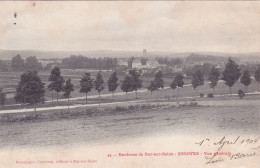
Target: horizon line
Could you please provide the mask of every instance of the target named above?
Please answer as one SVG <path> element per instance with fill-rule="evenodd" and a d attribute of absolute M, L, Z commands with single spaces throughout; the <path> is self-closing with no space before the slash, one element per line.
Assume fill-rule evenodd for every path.
<path fill-rule="evenodd" d="M 143 52 L 143 51 L 145 48 L 142 50 L 125 50 L 107 49 L 102 49 L 84 50 L 53 50 L 35 49 L 1 49 L 0 47 L 0 52 L 1 50 L 4 51 L 34 51 L 51 52 L 87 52 L 100 51 L 104 51 L 121 52 Z M 215 53 L 232 54 L 239 54 L 256 53 L 260 53 L 260 51 L 248 52 L 233 52 L 215 51 L 157 51 L 159 50 L 150 51 L 146 49 L 147 53 L 153 53 L 157 52 L 168 53 Z"/>

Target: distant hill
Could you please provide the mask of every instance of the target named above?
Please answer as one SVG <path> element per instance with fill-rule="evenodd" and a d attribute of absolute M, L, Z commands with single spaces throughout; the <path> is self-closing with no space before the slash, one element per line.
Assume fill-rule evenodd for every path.
<path fill-rule="evenodd" d="M 31 50 L 1 50 L 0 48 L 0 59 L 6 60 L 10 60 L 19 53 L 23 58 L 25 58 L 29 56 L 35 56 L 39 59 L 48 59 L 55 58 L 60 59 L 68 57 L 72 55 L 80 55 L 88 57 L 114 57 L 118 58 L 133 57 L 139 57 L 143 55 L 142 51 L 123 51 L 103 50 L 81 51 L 53 51 Z M 178 53 L 174 52 L 163 52 L 155 51 L 151 52 L 147 51 L 147 56 L 152 57 L 175 57 L 184 58 L 194 53 L 201 55 L 208 56 L 234 57 L 239 57 L 240 61 L 245 62 L 260 62 L 260 53 L 232 53 L 210 52 L 182 52 Z"/>
<path fill-rule="evenodd" d="M 130 51 L 111 51 L 107 50 L 87 51 L 50 51 L 32 50 L 0 50 L 0 59 L 10 59 L 18 54 L 19 54 L 24 58 L 28 57 L 29 56 L 35 56 L 40 59 L 45 59 L 56 58 L 60 59 L 68 57 L 72 55 L 80 55 L 88 57 L 125 57 L 138 56 L 142 56 L 142 52 Z"/>

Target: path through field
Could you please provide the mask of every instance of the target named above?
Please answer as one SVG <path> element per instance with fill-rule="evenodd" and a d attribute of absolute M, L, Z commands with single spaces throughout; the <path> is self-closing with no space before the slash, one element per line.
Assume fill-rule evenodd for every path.
<path fill-rule="evenodd" d="M 71 105 L 70 108 L 71 109 L 83 107 L 92 107 L 116 105 L 123 105 L 128 104 L 128 105 L 145 102 L 155 102 L 159 100 L 164 100 L 162 99 L 152 99 L 144 100 L 140 99 L 138 100 L 128 101 L 116 102 L 104 103 L 98 104 L 100 103 L 88 104 L 79 104 Z M 0 110 L 0 114 L 11 113 L 31 112 L 35 111 L 34 110 L 34 108 L 29 108 L 27 109 L 22 109 L 4 110 Z M 69 107 L 65 106 L 57 106 L 53 107 L 45 107 L 37 108 L 37 111 L 57 110 L 67 109 Z M 227 104 L 232 105 L 232 103 L 227 103 L 227 101 L 204 101 L 204 104 L 213 105 L 219 104 L 220 105 L 225 105 L 223 104 L 229 105 Z M 246 93 L 249 95 L 260 95 L 260 92 L 252 92 L 250 93 Z M 200 96 L 194 96 L 192 97 L 180 97 L 183 99 L 187 99 L 196 98 Z M 256 104 L 260 104 L 260 100 L 250 100 L 253 102 L 251 103 L 256 102 Z M 221 97 L 226 96 L 228 95 L 215 95 L 215 97 Z M 176 104 L 177 104 L 177 102 L 174 101 L 169 103 Z M 107 94 L 105 95 L 101 95 L 104 96 L 111 96 L 111 94 Z M 148 90 L 140 90 L 139 93 L 142 92 L 146 91 Z M 233 103 L 239 102 L 241 101 L 234 100 Z M 81 99 L 79 98 L 71 98 L 74 100 Z M 232 94 L 232 96 L 238 95 L 236 94 Z M 122 93 L 118 93 L 118 95 L 120 94 L 124 94 Z M 97 95 L 93 95 L 94 98 Z M 68 100 L 66 99 L 65 99 L 66 101 Z M 202 101 L 199 102 L 202 103 Z"/>

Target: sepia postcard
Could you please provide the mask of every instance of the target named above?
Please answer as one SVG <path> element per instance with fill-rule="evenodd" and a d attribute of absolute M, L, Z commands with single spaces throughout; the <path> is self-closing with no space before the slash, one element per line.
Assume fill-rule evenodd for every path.
<path fill-rule="evenodd" d="M 214 168 L 260 168 L 260 17 L 260 1 L 51 1 L 8 1 L 0 1 L 0 168 L 7 168 Z"/>

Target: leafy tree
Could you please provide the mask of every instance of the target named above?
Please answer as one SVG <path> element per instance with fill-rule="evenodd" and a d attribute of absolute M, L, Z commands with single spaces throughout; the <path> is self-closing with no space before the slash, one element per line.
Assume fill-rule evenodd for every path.
<path fill-rule="evenodd" d="M 126 77 L 121 81 L 121 86 L 120 86 L 123 92 L 126 92 L 126 95 L 127 97 L 127 93 L 133 91 L 133 86 L 132 82 L 133 82 L 131 77 L 128 75 L 124 76 Z"/>
<path fill-rule="evenodd" d="M 212 66 L 210 63 L 207 62 L 203 63 L 202 68 L 202 69 L 204 76 L 208 77 L 210 73 Z"/>
<path fill-rule="evenodd" d="M 202 73 L 203 71 L 203 65 L 194 65 L 193 67 L 192 65 L 191 77 L 193 75 L 195 71 L 200 70 Z"/>
<path fill-rule="evenodd" d="M 113 61 L 113 69 L 115 72 L 117 65 L 118 67 L 118 62 L 117 58 L 114 58 Z"/>
<path fill-rule="evenodd" d="M 214 92 L 215 95 L 215 87 L 217 86 L 220 74 L 220 72 L 217 68 L 213 66 L 210 71 L 208 79 L 210 82 L 210 88 L 213 88 Z"/>
<path fill-rule="evenodd" d="M 158 89 L 155 82 L 153 81 L 151 81 L 151 82 L 147 89 L 151 92 L 151 96 L 152 94 L 152 92 Z"/>
<path fill-rule="evenodd" d="M 16 102 L 20 102 L 26 104 L 26 103 L 33 104 L 35 108 L 35 112 L 36 110 L 36 104 L 42 102 L 44 102 L 44 94 L 45 90 L 44 89 L 44 85 L 45 85 L 38 76 L 36 71 L 28 71 L 21 75 L 21 78 L 19 83 L 16 89 L 16 94 L 14 98 L 15 98 Z"/>
<path fill-rule="evenodd" d="M 49 75 L 48 81 L 51 83 L 47 86 L 50 91 L 52 91 L 52 103 L 53 101 L 53 94 L 55 81 L 61 76 L 60 68 L 58 67 L 54 67 L 51 72 L 50 77 Z"/>
<path fill-rule="evenodd" d="M 251 83 L 251 76 L 248 70 L 245 70 L 242 75 L 240 79 L 240 82 L 245 85 L 245 94 L 247 89 L 247 88 Z"/>
<path fill-rule="evenodd" d="M 193 89 L 196 89 L 197 87 L 197 96 L 198 94 L 198 86 L 200 86 L 204 84 L 204 80 L 202 71 L 198 69 L 198 70 L 195 71 L 192 76 L 192 80 L 191 83 L 193 87 Z"/>
<path fill-rule="evenodd" d="M 50 81 L 52 82 L 47 86 L 48 90 L 50 90 L 52 93 L 52 104 L 53 102 L 53 97 L 54 85 L 54 81 Z"/>
<path fill-rule="evenodd" d="M 87 102 L 87 93 L 91 91 L 93 87 L 93 79 L 91 77 L 90 73 L 85 73 L 80 81 L 80 93 L 85 93 L 86 95 L 86 104 Z"/>
<path fill-rule="evenodd" d="M 181 73 L 177 73 L 175 77 L 174 82 L 178 88 L 178 98 L 179 96 L 179 88 L 182 87 L 183 87 L 184 83 L 183 79 L 184 79 L 183 75 Z"/>
<path fill-rule="evenodd" d="M 4 93 L 2 88 L 0 88 L 0 105 L 3 106 L 4 106 L 4 105 L 6 101 L 6 94 Z"/>
<path fill-rule="evenodd" d="M 50 70 L 52 67 L 52 63 L 48 63 L 44 68 L 44 70 Z"/>
<path fill-rule="evenodd" d="M 174 90 L 177 88 L 177 85 L 175 80 L 174 79 L 170 85 L 170 88 Z"/>
<path fill-rule="evenodd" d="M 59 67 L 54 67 L 52 70 L 48 80 L 51 82 L 48 86 L 49 90 L 51 90 L 52 92 L 52 103 L 53 101 L 53 91 L 57 91 L 56 92 L 57 96 L 57 102 L 58 104 L 59 92 L 63 91 L 62 90 L 62 88 L 65 81 L 64 80 L 63 76 L 61 76 L 61 72 Z"/>
<path fill-rule="evenodd" d="M 64 84 L 62 89 L 64 93 L 63 96 L 66 98 L 68 98 L 68 110 L 69 108 L 69 100 L 71 92 L 74 91 L 73 84 L 71 83 L 71 79 L 67 79 L 69 80 L 66 80 L 65 85 Z"/>
<path fill-rule="evenodd" d="M 7 65 L 4 61 L 0 60 L 0 72 L 7 72 L 8 70 L 8 69 Z"/>
<path fill-rule="evenodd" d="M 173 81 L 170 86 L 172 89 L 176 89 L 177 87 L 177 85 L 175 81 L 173 79 Z"/>
<path fill-rule="evenodd" d="M 12 58 L 11 66 L 13 71 L 23 71 L 24 69 L 24 59 L 19 55 L 16 56 Z"/>
<path fill-rule="evenodd" d="M 260 77 L 260 64 L 255 72 L 255 76 L 254 74 L 255 79 L 258 83 L 258 93 L 259 91 Z"/>
<path fill-rule="evenodd" d="M 147 63 L 147 58 L 142 58 L 140 59 L 141 65 L 146 65 Z"/>
<path fill-rule="evenodd" d="M 243 90 L 239 89 L 238 92 L 238 97 L 239 95 L 240 99 L 243 99 L 244 95 L 245 97 L 245 92 L 244 94 Z"/>
<path fill-rule="evenodd" d="M 57 97 L 57 102 L 58 104 L 59 92 L 62 92 L 62 88 L 65 81 L 61 75 L 54 83 L 54 90 L 56 91 Z"/>
<path fill-rule="evenodd" d="M 113 96 L 113 100 L 114 98 L 114 93 L 117 88 L 119 84 L 118 83 L 118 79 L 116 71 L 115 73 L 114 71 L 108 80 L 107 84 L 108 82 L 108 88 L 109 92 L 112 92 Z"/>
<path fill-rule="evenodd" d="M 26 70 L 34 71 L 38 71 L 43 69 L 42 65 L 35 56 L 29 56 L 31 57 L 27 57 L 25 61 L 25 64 L 24 65 Z"/>
<path fill-rule="evenodd" d="M 223 78 L 222 78 L 225 82 L 225 84 L 229 87 L 230 93 L 231 95 L 232 93 L 232 89 L 231 89 L 232 87 L 239 78 L 241 74 L 240 72 L 239 65 L 234 62 L 230 57 L 228 60 L 228 62 L 225 66 L 225 69 L 223 73 Z"/>
<path fill-rule="evenodd" d="M 141 72 L 139 72 L 135 69 L 131 70 L 129 72 L 130 76 L 131 74 L 132 82 L 131 82 L 133 90 L 135 90 L 136 96 L 136 100 L 137 98 L 137 90 L 141 88 L 142 86 L 142 81 L 143 80 L 139 79 L 141 75 Z"/>
<path fill-rule="evenodd" d="M 104 86 L 104 82 L 103 78 L 100 71 L 99 73 L 98 71 L 96 78 L 94 82 L 95 88 L 96 91 L 97 89 L 99 96 L 100 99 L 100 93 L 105 87 Z"/>
<path fill-rule="evenodd" d="M 128 67 L 131 68 L 132 68 L 132 64 L 135 59 L 136 58 L 132 57 L 128 60 Z"/>
<path fill-rule="evenodd" d="M 163 74 L 161 70 L 160 70 L 155 74 L 155 78 L 154 81 L 153 81 L 157 89 L 156 90 L 160 88 L 163 89 L 164 87 L 164 85 Z M 158 91 L 158 98 L 159 96 L 159 89 Z"/>

